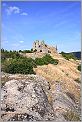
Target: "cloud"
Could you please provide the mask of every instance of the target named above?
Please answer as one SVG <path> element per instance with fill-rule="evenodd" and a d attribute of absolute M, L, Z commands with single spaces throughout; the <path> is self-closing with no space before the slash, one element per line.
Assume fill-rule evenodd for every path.
<path fill-rule="evenodd" d="M 15 6 L 11 7 L 13 6 L 11 6 L 7 8 L 6 11 L 8 15 L 11 15 L 12 13 L 17 14 L 21 13 L 20 12 L 20 8 L 19 8 Z"/>
<path fill-rule="evenodd" d="M 20 41 L 18 42 L 23 43 L 25 41 Z"/>
<path fill-rule="evenodd" d="M 20 14 L 26 16 L 28 15 L 26 12 L 24 12 L 22 13 Z"/>
<path fill-rule="evenodd" d="M 15 14 L 24 15 L 22 16 L 27 16 L 29 14 L 25 12 L 20 12 L 22 11 L 19 7 L 15 6 L 11 6 L 6 9 L 7 15 Z"/>

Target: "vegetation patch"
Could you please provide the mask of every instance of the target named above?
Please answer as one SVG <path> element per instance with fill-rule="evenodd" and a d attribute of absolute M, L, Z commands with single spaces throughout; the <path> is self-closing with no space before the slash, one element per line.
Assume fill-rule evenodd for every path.
<path fill-rule="evenodd" d="M 49 63 L 52 64 L 57 65 L 58 64 L 58 60 L 57 59 L 53 59 L 49 54 L 47 54 L 41 58 L 36 58 L 35 61 L 36 65 L 48 65 Z"/>
<path fill-rule="evenodd" d="M 79 115 L 74 112 L 70 110 L 67 110 L 67 112 L 63 114 L 64 118 L 68 121 L 80 121 L 80 119 Z"/>
<path fill-rule="evenodd" d="M 1 71 L 12 74 L 17 74 L 15 73 L 24 74 L 35 74 L 34 70 L 32 69 L 35 68 L 39 65 L 48 65 L 49 63 L 52 64 L 57 65 L 58 64 L 58 60 L 57 59 L 53 59 L 49 54 L 47 54 L 41 58 L 36 58 L 35 60 L 31 58 L 27 58 L 20 55 L 18 52 L 14 51 L 10 51 L 4 50 L 2 48 L 1 53 Z"/>
<path fill-rule="evenodd" d="M 81 70 L 81 64 L 77 67 L 80 72 Z"/>
<path fill-rule="evenodd" d="M 32 48 L 31 50 L 22 50 L 24 51 L 20 50 L 19 51 L 19 52 L 24 53 L 33 53 L 34 52 Z"/>
<path fill-rule="evenodd" d="M 5 77 L 1 77 L 1 87 L 3 87 L 4 86 L 6 82 L 10 80 L 8 76 L 3 76 Z"/>
<path fill-rule="evenodd" d="M 4 62 L 4 66 L 3 71 L 7 73 L 14 74 L 18 73 L 21 74 L 35 74 L 34 70 L 33 72 L 33 67 L 36 67 L 36 65 L 33 61 L 33 59 L 29 58 L 22 58 L 24 59 L 20 58 L 18 59 L 14 59 L 7 61 Z"/>
<path fill-rule="evenodd" d="M 61 52 L 61 53 L 64 58 L 68 60 L 71 59 L 77 60 L 77 56 L 76 58 L 73 53 L 69 53 Z"/>

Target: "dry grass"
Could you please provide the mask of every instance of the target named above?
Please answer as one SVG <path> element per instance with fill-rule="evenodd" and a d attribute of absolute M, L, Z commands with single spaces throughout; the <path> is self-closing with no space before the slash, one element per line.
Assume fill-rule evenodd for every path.
<path fill-rule="evenodd" d="M 10 80 L 9 79 L 6 75 L 5 77 L 2 77 L 1 80 L 1 86 L 5 85 L 6 82 Z"/>
<path fill-rule="evenodd" d="M 81 121 L 80 118 L 80 116 L 74 112 L 72 111 L 67 110 L 67 112 L 63 114 L 64 118 L 68 121 Z"/>

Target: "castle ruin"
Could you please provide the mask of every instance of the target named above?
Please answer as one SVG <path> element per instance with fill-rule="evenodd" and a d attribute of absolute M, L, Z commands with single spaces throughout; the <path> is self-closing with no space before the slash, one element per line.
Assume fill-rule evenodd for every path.
<path fill-rule="evenodd" d="M 36 40 L 35 42 L 34 40 L 33 47 L 33 51 L 46 53 L 51 53 L 51 52 L 48 47 L 48 45 L 46 45 L 44 41 L 42 41 Z M 53 49 L 55 50 L 56 51 L 57 51 L 57 47 Z"/>

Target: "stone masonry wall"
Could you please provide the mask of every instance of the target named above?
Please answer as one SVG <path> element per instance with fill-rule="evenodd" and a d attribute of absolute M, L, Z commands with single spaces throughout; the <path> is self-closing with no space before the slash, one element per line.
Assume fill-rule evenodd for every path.
<path fill-rule="evenodd" d="M 48 49 L 46 43 L 45 45 L 44 41 L 42 41 L 36 40 L 33 44 L 33 50 L 37 50 L 37 52 L 39 52 L 48 53 Z"/>

